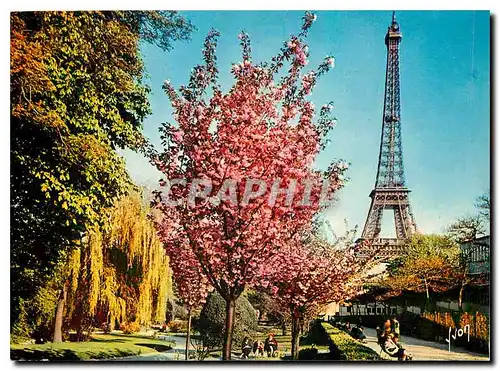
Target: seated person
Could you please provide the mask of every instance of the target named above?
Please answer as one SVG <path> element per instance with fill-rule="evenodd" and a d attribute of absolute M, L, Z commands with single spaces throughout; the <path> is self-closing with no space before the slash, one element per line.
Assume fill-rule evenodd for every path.
<path fill-rule="evenodd" d="M 278 344 L 275 338 L 274 339 L 274 334 L 269 334 L 266 340 L 264 345 L 264 349 L 267 353 L 268 357 L 274 357 L 275 353 L 276 352 L 278 348 Z"/>
<path fill-rule="evenodd" d="M 248 359 L 250 354 L 252 350 L 252 347 L 250 339 L 247 337 L 245 337 L 242 344 L 242 354 L 241 358 L 244 359 Z"/>
<path fill-rule="evenodd" d="M 363 327 L 359 326 L 355 326 L 351 331 L 351 336 L 356 339 L 362 340 L 366 339 L 366 336 L 363 331 Z"/>
<path fill-rule="evenodd" d="M 256 356 L 258 355 L 263 356 L 264 354 L 264 344 L 262 341 L 258 340 L 254 342 L 253 351 L 253 352 Z"/>
<path fill-rule="evenodd" d="M 391 334 L 388 334 L 382 346 L 382 349 L 389 355 L 393 357 L 397 357 L 398 359 L 403 361 L 406 360 L 406 359 L 408 355 L 406 351 L 402 348 L 400 344 L 398 344 L 399 337 L 394 335 L 395 334 L 389 333 Z"/>

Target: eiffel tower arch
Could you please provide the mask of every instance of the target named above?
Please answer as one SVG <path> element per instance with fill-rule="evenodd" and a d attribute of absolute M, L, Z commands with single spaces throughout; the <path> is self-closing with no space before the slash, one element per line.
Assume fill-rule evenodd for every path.
<path fill-rule="evenodd" d="M 398 256 L 406 242 L 417 230 L 415 220 L 411 210 L 409 196 L 410 190 L 406 186 L 404 173 L 401 128 L 400 77 L 399 47 L 402 37 L 394 12 L 385 39 L 387 50 L 387 58 L 384 101 L 382 123 L 382 129 L 375 187 L 370 193 L 371 201 L 370 207 L 361 237 L 357 242 L 370 241 L 370 246 L 358 249 L 358 257 L 363 258 L 371 255 L 377 249 L 377 256 L 387 260 Z M 380 237 L 381 231 L 382 219 L 385 209 L 394 213 L 395 238 Z"/>

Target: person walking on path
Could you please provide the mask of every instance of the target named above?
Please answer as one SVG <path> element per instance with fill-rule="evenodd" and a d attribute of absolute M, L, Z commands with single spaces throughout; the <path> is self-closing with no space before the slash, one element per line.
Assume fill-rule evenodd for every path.
<path fill-rule="evenodd" d="M 400 326 L 399 322 L 396 317 L 397 316 L 393 316 L 393 318 L 391 322 L 391 332 L 400 336 Z"/>

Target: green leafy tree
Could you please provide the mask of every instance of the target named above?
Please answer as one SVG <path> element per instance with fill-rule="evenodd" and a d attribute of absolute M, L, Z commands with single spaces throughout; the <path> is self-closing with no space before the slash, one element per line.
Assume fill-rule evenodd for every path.
<path fill-rule="evenodd" d="M 19 318 L 21 301 L 27 302 L 48 282 L 65 251 L 70 250 L 86 231 L 101 223 L 117 198 L 126 193 L 131 183 L 123 159 L 114 151 L 120 147 L 148 153 L 149 147 L 141 132 L 143 119 L 150 113 L 148 98 L 149 88 L 144 82 L 144 67 L 139 50 L 141 40 L 154 43 L 166 50 L 171 49 L 172 41 L 186 39 L 193 27 L 175 12 L 114 12 L 11 12 L 11 254 L 11 321 L 14 325 Z"/>

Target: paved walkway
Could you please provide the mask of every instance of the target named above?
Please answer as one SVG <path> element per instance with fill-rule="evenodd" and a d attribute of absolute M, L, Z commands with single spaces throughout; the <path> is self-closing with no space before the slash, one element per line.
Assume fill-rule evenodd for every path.
<path fill-rule="evenodd" d="M 123 357 L 116 358 L 105 360 L 108 361 L 157 361 L 180 360 L 185 360 L 185 348 L 186 336 L 180 335 L 161 335 L 157 336 L 158 339 L 168 341 L 174 343 L 173 348 L 167 351 L 163 352 L 159 352 L 145 353 L 140 355 Z M 192 354 L 194 351 L 194 347 L 190 344 L 189 350 Z"/>
<path fill-rule="evenodd" d="M 401 341 L 407 351 L 413 356 L 413 360 L 418 361 L 489 361 L 489 356 L 471 352 L 463 348 L 451 346 L 451 352 L 448 351 L 448 343 L 444 344 L 428 341 L 406 336 L 403 335 Z M 376 332 L 374 329 L 364 327 L 364 331 L 367 336 L 367 346 L 379 353 L 380 353 L 381 349 L 377 343 Z M 390 360 L 397 361 L 397 359 L 389 356 L 383 352 L 381 354 L 382 358 Z"/>

